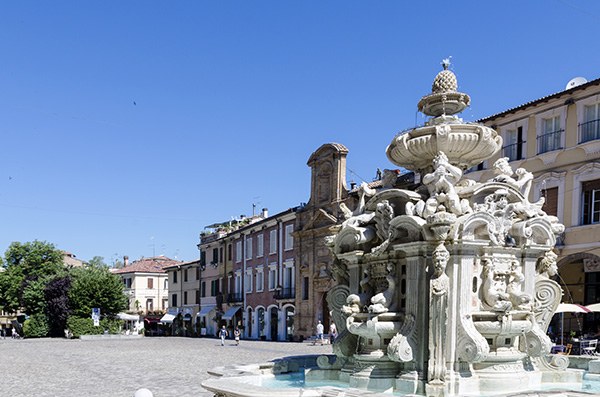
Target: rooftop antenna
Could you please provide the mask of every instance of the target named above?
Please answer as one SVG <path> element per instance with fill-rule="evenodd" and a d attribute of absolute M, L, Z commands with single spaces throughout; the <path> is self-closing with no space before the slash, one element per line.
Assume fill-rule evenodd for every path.
<path fill-rule="evenodd" d="M 255 212 L 257 205 L 261 203 L 261 202 L 256 200 L 260 198 L 259 196 L 253 198 L 253 201 L 256 201 L 252 203 L 252 216 L 253 218 L 256 214 Z"/>

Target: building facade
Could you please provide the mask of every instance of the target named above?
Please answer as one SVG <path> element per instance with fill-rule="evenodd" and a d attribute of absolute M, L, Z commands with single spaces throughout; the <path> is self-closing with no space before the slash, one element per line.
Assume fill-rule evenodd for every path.
<path fill-rule="evenodd" d="M 600 79 L 587 82 L 575 78 L 579 85 L 568 85 L 565 90 L 485 118 L 478 121 L 497 130 L 503 138 L 503 147 L 501 153 L 481 164 L 476 171 L 468 173 L 466 177 L 479 181 L 489 180 L 495 176 L 494 167 L 499 158 L 506 158 L 510 166 L 519 174 L 517 169 L 524 168 L 533 173 L 534 177 L 529 194 L 530 202 L 544 201 L 543 210 L 550 215 L 556 215 L 566 228 L 556 247 L 559 274 L 556 278 L 564 290 L 563 302 L 576 303 L 585 305 L 600 302 Z M 572 316 L 566 315 L 565 328 L 578 332 L 581 324 L 581 331 L 595 331 L 594 326 L 600 318 L 593 314 L 586 314 L 579 321 L 571 320 Z"/>
<path fill-rule="evenodd" d="M 162 256 L 143 258 L 129 263 L 128 257 L 124 257 L 124 268 L 113 270 L 113 273 L 119 275 L 123 281 L 125 294 L 129 297 L 129 305 L 128 312 L 146 315 L 156 315 L 164 313 L 167 309 L 169 305 L 169 285 L 166 270 L 164 270 L 170 266 L 182 263 L 181 262 Z"/>
<path fill-rule="evenodd" d="M 201 308 L 199 314 L 199 320 L 207 335 L 215 335 L 217 330 L 224 325 L 229 329 L 239 328 L 245 338 L 269 340 L 290 340 L 294 334 L 295 296 L 295 279 L 296 275 L 294 233 L 295 221 L 297 208 L 293 208 L 271 216 L 265 208 L 260 215 L 221 224 L 212 225 L 215 231 L 201 234 L 200 248 L 202 265 L 201 296 Z"/>

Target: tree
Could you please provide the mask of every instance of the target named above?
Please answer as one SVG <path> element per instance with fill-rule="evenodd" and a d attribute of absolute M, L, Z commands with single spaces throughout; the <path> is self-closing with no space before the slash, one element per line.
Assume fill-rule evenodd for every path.
<path fill-rule="evenodd" d="M 72 279 L 71 286 L 68 293 L 70 305 L 72 315 L 80 317 L 87 317 L 91 316 L 92 308 L 100 308 L 102 315 L 110 317 L 126 309 L 128 305 L 128 299 L 123 290 L 123 285 L 119 276 L 113 274 L 106 268 L 89 267 L 87 268 L 76 268 L 71 271 Z"/>
<path fill-rule="evenodd" d="M 93 258 L 88 261 L 88 266 L 91 267 L 99 267 L 97 268 L 104 267 L 108 267 L 108 265 L 104 262 L 104 258 L 100 256 L 94 256 Z"/>
<path fill-rule="evenodd" d="M 64 330 L 67 326 L 67 322 L 70 312 L 70 304 L 68 294 L 71 284 L 71 277 L 67 275 L 54 277 L 46 285 L 44 291 L 44 296 L 46 304 L 46 312 L 48 323 L 49 335 L 55 337 L 62 336 Z"/>
<path fill-rule="evenodd" d="M 33 314 L 44 310 L 45 304 L 43 300 L 43 280 L 65 271 L 63 261 L 63 253 L 52 244 L 35 240 L 27 243 L 13 242 L 6 251 L 3 265 L 6 271 L 0 273 L 0 305 L 4 310 L 14 312 L 21 308 L 28 314 Z"/>

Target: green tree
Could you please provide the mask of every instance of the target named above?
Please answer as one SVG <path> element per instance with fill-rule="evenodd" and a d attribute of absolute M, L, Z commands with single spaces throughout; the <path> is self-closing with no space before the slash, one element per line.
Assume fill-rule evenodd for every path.
<path fill-rule="evenodd" d="M 94 256 L 93 258 L 88 261 L 88 266 L 91 267 L 108 267 L 108 265 L 104 262 L 104 258 L 100 256 Z"/>
<path fill-rule="evenodd" d="M 89 317 L 94 307 L 100 308 L 102 315 L 110 317 L 126 309 L 128 305 L 128 299 L 123 290 L 123 285 L 119 276 L 112 274 L 107 267 L 89 267 L 85 268 L 78 268 L 72 269 L 71 273 L 72 279 L 71 286 L 68 293 L 69 297 L 70 308 L 72 315 L 79 317 Z"/>
<path fill-rule="evenodd" d="M 43 280 L 60 273 L 64 272 L 63 253 L 51 243 L 36 241 L 24 243 L 14 242 L 10 245 L 5 254 L 3 266 L 5 271 L 0 273 L 0 305 L 5 310 L 13 312 L 21 308 L 29 315 L 43 310 L 45 306 L 43 299 Z"/>

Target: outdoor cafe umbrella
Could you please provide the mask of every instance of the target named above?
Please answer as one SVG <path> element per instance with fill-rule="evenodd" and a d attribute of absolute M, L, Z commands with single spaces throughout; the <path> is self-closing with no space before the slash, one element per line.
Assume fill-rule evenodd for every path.
<path fill-rule="evenodd" d="M 589 311 L 594 312 L 600 312 L 600 303 L 594 303 L 596 304 L 592 304 L 585 306 Z"/>
<path fill-rule="evenodd" d="M 564 345 L 564 327 L 563 329 L 564 321 L 564 312 L 577 313 L 588 313 L 593 312 L 588 307 L 576 304 L 564 303 L 560 303 L 554 313 L 561 313 L 561 345 Z"/>

